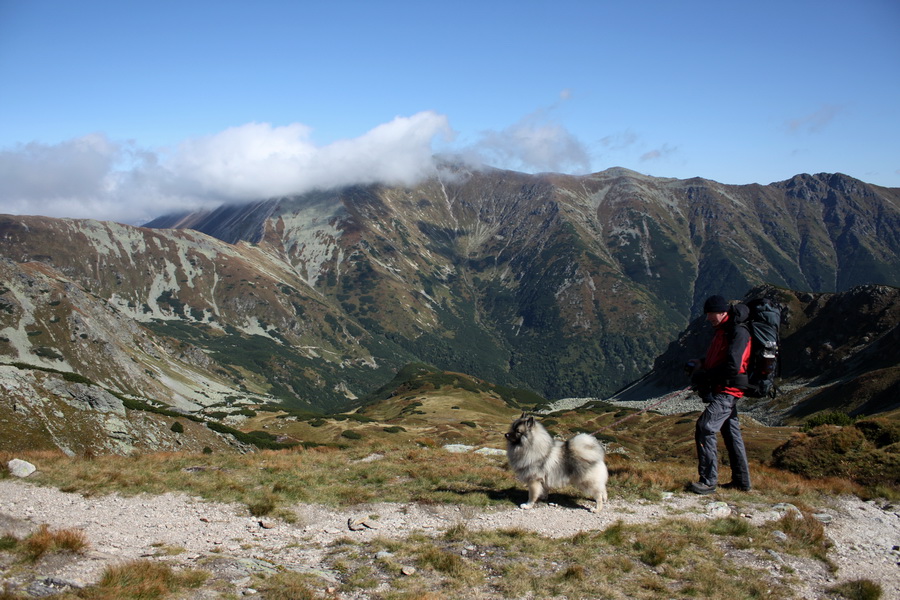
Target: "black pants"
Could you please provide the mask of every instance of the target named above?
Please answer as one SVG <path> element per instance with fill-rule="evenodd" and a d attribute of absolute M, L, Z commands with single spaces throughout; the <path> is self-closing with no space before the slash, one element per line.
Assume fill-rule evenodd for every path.
<path fill-rule="evenodd" d="M 704 398 L 706 408 L 696 422 L 695 439 L 697 445 L 699 482 L 706 485 L 716 486 L 718 482 L 718 469 L 717 434 L 720 430 L 728 453 L 732 473 L 732 482 L 743 487 L 749 487 L 751 483 L 746 452 L 742 437 L 735 397 L 727 394 L 710 394 Z"/>

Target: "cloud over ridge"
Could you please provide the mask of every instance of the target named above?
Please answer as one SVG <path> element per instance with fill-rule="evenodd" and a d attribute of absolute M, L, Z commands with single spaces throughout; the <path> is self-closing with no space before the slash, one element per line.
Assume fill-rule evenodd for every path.
<path fill-rule="evenodd" d="M 318 146 L 311 139 L 312 128 L 298 122 L 283 126 L 254 122 L 232 127 L 212 135 L 184 140 L 172 148 L 156 150 L 141 149 L 135 142 L 117 142 L 98 132 L 56 144 L 31 143 L 0 151 L 0 213 L 37 214 L 57 217 L 94 218 L 139 224 L 163 214 L 216 206 L 222 203 L 252 201 L 350 185 L 378 183 L 409 186 L 437 173 L 434 144 L 444 144 L 445 152 L 463 157 L 474 166 L 484 164 L 529 171 L 563 171 L 572 167 L 586 171 L 590 162 L 586 148 L 563 126 L 549 119 L 545 111 L 536 112 L 501 131 L 485 131 L 475 143 L 463 149 L 453 149 L 454 134 L 447 117 L 430 110 L 407 116 L 399 116 L 357 137 Z"/>
<path fill-rule="evenodd" d="M 52 145 L 35 142 L 0 151 L 0 212 L 80 218 L 100 218 L 138 224 L 166 212 L 301 193 L 315 189 L 367 183 L 412 184 L 435 173 L 432 145 L 435 138 L 452 136 L 447 117 L 426 110 L 409 117 L 398 117 L 356 138 L 338 141 L 325 146 L 315 146 L 310 139 L 311 128 L 299 123 L 281 126 L 257 122 L 233 127 L 213 135 L 183 141 L 170 151 L 140 150 L 131 143 L 116 143 L 99 132 Z"/>

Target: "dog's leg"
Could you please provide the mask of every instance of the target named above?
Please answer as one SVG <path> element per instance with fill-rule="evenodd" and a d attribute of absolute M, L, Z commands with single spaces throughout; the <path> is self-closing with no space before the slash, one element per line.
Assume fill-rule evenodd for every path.
<path fill-rule="evenodd" d="M 605 485 L 597 488 L 595 494 L 596 502 L 596 506 L 590 510 L 595 513 L 602 511 L 604 504 L 607 500 L 607 491 Z"/>
<path fill-rule="evenodd" d="M 533 480 L 528 483 L 529 498 L 527 503 L 520 505 L 520 508 L 527 509 L 533 508 L 542 496 L 543 488 L 543 482 L 540 480 Z"/>

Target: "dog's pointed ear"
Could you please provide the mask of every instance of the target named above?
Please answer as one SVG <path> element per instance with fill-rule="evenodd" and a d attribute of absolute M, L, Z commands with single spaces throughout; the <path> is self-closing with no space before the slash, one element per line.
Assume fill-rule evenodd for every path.
<path fill-rule="evenodd" d="M 531 428 L 535 425 L 535 421 L 534 416 L 528 416 L 526 422 L 527 427 Z"/>

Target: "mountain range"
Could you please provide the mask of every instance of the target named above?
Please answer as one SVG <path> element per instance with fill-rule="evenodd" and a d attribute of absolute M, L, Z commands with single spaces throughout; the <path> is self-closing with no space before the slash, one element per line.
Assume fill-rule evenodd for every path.
<path fill-rule="evenodd" d="M 163 217 L 140 227 L 95 221 L 16 216 L 0 216 L 0 354 L 6 362 L 79 375 L 118 394 L 189 412 L 270 403 L 319 412 L 351 410 L 408 364 L 421 362 L 554 398 L 573 396 L 606 397 L 659 368 L 659 359 L 697 317 L 705 297 L 717 292 L 735 300 L 762 283 L 791 293 L 838 294 L 864 286 L 900 287 L 900 189 L 879 187 L 839 174 L 802 175 L 769 185 L 726 185 L 703 179 L 664 179 L 615 168 L 587 176 L 521 173 L 445 164 L 437 176 L 414 187 L 358 186 Z"/>

